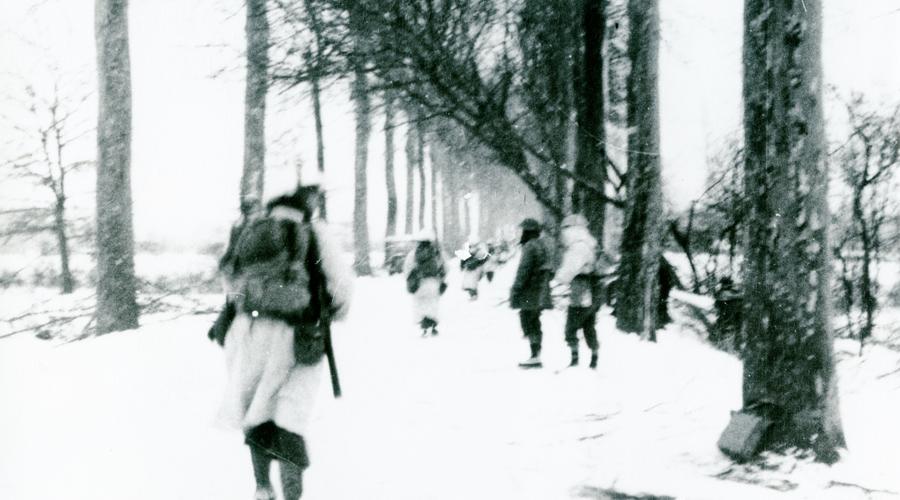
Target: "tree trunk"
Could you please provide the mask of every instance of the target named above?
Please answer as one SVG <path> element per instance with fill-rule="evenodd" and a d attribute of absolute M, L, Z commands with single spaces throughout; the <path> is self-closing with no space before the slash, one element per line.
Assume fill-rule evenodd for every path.
<path fill-rule="evenodd" d="M 261 209 L 264 189 L 265 165 L 265 112 L 267 85 L 269 26 L 266 14 L 266 0 L 247 0 L 245 33 L 247 42 L 244 132 L 244 152 L 240 194 L 241 210 L 245 215 Z"/>
<path fill-rule="evenodd" d="M 324 150 L 323 124 L 322 120 L 321 99 L 321 92 L 319 78 L 314 76 L 311 83 L 316 139 L 317 169 L 320 175 L 320 182 L 324 182 L 325 163 Z M 323 220 L 327 218 L 327 208 L 325 190 L 322 188 L 319 200 L 319 208 L 320 216 Z"/>
<path fill-rule="evenodd" d="M 354 270 L 358 276 L 372 275 L 369 259 L 369 244 L 367 214 L 367 174 L 368 144 L 370 132 L 370 103 L 365 72 L 360 69 L 356 69 L 352 85 L 352 96 L 355 106 L 356 130 L 355 153 L 355 196 L 353 216 L 354 250 Z"/>
<path fill-rule="evenodd" d="M 432 143 L 432 165 L 440 175 L 442 192 L 443 240 L 445 248 L 452 251 L 461 247 L 461 235 L 459 201 L 461 197 L 459 186 L 459 169 L 457 164 L 452 164 L 447 147 L 438 143 Z"/>
<path fill-rule="evenodd" d="M 324 182 L 325 161 L 324 156 L 324 145 L 321 103 L 321 78 L 320 65 L 323 59 L 323 27 L 320 22 L 318 11 L 310 0 L 304 0 L 303 4 L 312 32 L 313 30 L 315 44 L 314 51 L 307 52 L 307 64 L 313 68 L 311 76 L 311 89 L 317 144 L 317 168 L 320 175 L 320 182 Z M 327 219 L 327 202 L 325 190 L 320 190 L 319 207 L 320 216 L 323 220 Z"/>
<path fill-rule="evenodd" d="M 98 151 L 96 197 L 97 231 L 97 299 L 96 322 L 98 334 L 138 327 L 139 310 L 136 299 L 136 281 L 134 271 L 132 208 L 130 177 L 131 133 L 131 88 L 127 12 L 128 0 L 97 0 L 95 18 L 99 96 L 99 106 L 97 136 Z"/>
<path fill-rule="evenodd" d="M 628 182 L 620 260 L 617 311 L 617 328 L 627 332 L 638 332 L 647 339 L 655 340 L 657 302 L 659 298 L 658 270 L 663 236 L 660 176 L 657 79 L 657 62 L 659 34 L 658 0 L 631 0 L 628 5 L 628 16 L 631 33 L 629 38 L 628 49 L 632 69 L 628 77 L 628 119 L 631 132 L 628 138 Z"/>
<path fill-rule="evenodd" d="M 429 145 L 429 153 L 431 169 L 430 189 L 431 193 L 431 226 L 439 240 L 443 240 L 443 236 L 439 230 L 438 219 L 438 189 L 439 167 L 438 163 L 436 161 L 436 155 L 434 142 L 432 141 Z"/>
<path fill-rule="evenodd" d="M 785 1 L 745 0 L 744 29 L 744 73 L 745 193 L 749 201 L 748 234 L 744 272 L 745 304 L 745 339 L 743 395 L 745 409 L 763 405 L 773 411 L 776 421 L 763 447 L 774 450 L 784 445 L 813 450 L 819 459 L 830 462 L 837 459 L 836 449 L 845 445 L 839 416 L 830 319 L 830 246 L 828 240 L 827 176 L 821 91 L 821 0 Z"/>
<path fill-rule="evenodd" d="M 426 200 L 427 196 L 426 189 L 427 187 L 425 175 L 424 154 L 424 132 L 422 124 L 417 122 L 416 125 L 417 130 L 416 159 L 417 161 L 416 166 L 419 182 L 419 195 L 418 226 L 420 230 L 426 228 Z"/>
<path fill-rule="evenodd" d="M 74 288 L 74 280 L 70 268 L 70 260 L 68 244 L 68 240 L 66 232 L 65 211 L 65 196 L 58 196 L 54 208 L 54 232 L 56 233 L 61 266 L 61 286 L 63 294 L 68 294 L 73 292 Z"/>
<path fill-rule="evenodd" d="M 405 150 L 406 156 L 406 194 L 405 217 L 405 230 L 406 234 L 415 234 L 414 219 L 414 182 L 415 170 L 417 163 L 416 157 L 418 141 L 416 137 L 417 129 L 416 125 L 413 123 L 415 118 L 412 113 L 407 112 L 407 121 Z"/>
<path fill-rule="evenodd" d="M 606 161 L 605 144 L 603 66 L 602 47 L 605 24 L 603 18 L 605 0 L 583 0 L 581 21 L 583 36 L 583 63 L 577 72 L 580 77 L 577 82 L 577 120 L 576 143 L 577 147 L 575 173 L 602 186 L 606 184 Z M 605 213 L 605 201 L 585 187 L 576 185 L 572 194 L 572 209 L 585 215 L 588 220 L 591 232 L 596 238 L 601 248 L 603 244 Z"/>
<path fill-rule="evenodd" d="M 387 237 L 393 236 L 397 234 L 397 194 L 395 177 L 394 134 L 395 120 L 394 99 L 390 92 L 384 94 L 384 102 L 385 124 L 384 128 L 385 138 L 385 174 L 387 198 L 387 217 L 385 235 L 385 259 L 388 259 Z"/>
<path fill-rule="evenodd" d="M 866 318 L 859 332 L 860 350 L 861 352 L 865 341 L 871 334 L 874 323 L 874 314 L 877 303 L 872 291 L 872 278 L 871 273 L 873 242 L 872 237 L 873 232 L 868 226 L 863 207 L 863 195 L 862 191 L 867 186 L 863 185 L 853 191 L 853 218 L 857 227 L 863 253 L 861 272 L 860 299 Z M 863 178 L 867 177 L 867 171 L 863 171 Z"/>

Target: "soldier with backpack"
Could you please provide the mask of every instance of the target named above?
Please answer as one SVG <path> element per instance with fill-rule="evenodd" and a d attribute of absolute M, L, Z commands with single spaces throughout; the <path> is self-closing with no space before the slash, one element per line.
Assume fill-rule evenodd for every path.
<path fill-rule="evenodd" d="M 284 498 L 294 500 L 302 495 L 302 472 L 309 464 L 304 438 L 324 371 L 330 319 L 342 319 L 349 305 L 352 275 L 340 257 L 340 251 L 326 233 L 323 225 L 312 217 L 319 197 L 316 186 L 298 187 L 294 193 L 276 198 L 268 203 L 264 214 L 245 220 L 235 229 L 220 268 L 225 276 L 228 301 L 235 314 L 224 334 L 227 376 L 225 395 L 219 411 L 219 422 L 243 431 L 250 451 L 257 488 L 255 499 L 275 499 L 269 476 L 270 462 L 279 460 Z"/>
<path fill-rule="evenodd" d="M 409 253 L 404 264 L 404 270 L 407 286 L 407 291 L 412 294 L 414 315 L 422 330 L 422 335 L 438 335 L 438 330 L 440 297 L 446 289 L 447 285 L 445 281 L 446 271 L 434 233 L 426 230 L 417 237 L 418 242 L 414 250 Z"/>
<path fill-rule="evenodd" d="M 570 367 L 578 365 L 579 355 L 577 332 L 580 328 L 584 333 L 585 341 L 591 351 L 590 368 L 596 368 L 599 348 L 595 326 L 597 312 L 601 303 L 599 279 L 596 272 L 597 266 L 597 241 L 589 232 L 587 219 L 582 214 L 571 214 L 563 219 L 561 226 L 561 242 L 564 249 L 561 263 L 553 281 L 557 284 L 569 287 L 569 305 L 567 309 L 565 328 L 565 340 L 571 351 Z"/>
<path fill-rule="evenodd" d="M 522 247 L 520 260 L 510 294 L 510 306 L 515 309 L 519 309 L 520 322 L 523 333 L 529 342 L 531 354 L 527 360 L 518 365 L 523 368 L 538 368 L 542 366 L 541 357 L 542 332 L 540 317 L 542 311 L 553 307 L 549 284 L 553 271 L 555 259 L 555 243 L 548 238 L 541 236 L 541 224 L 533 218 L 526 218 L 520 225 L 522 232 L 520 240 Z"/>

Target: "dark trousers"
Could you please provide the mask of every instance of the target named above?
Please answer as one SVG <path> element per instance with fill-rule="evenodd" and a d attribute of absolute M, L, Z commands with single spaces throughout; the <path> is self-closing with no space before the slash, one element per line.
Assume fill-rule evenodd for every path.
<path fill-rule="evenodd" d="M 542 333 L 540 317 L 541 313 L 541 310 L 520 310 L 519 312 L 521 328 L 527 338 L 532 346 L 540 347 L 542 342 Z"/>
<path fill-rule="evenodd" d="M 578 341 L 577 332 L 580 328 L 583 330 L 586 343 L 591 350 L 597 350 L 599 346 L 595 327 L 597 310 L 591 307 L 569 307 L 567 311 L 565 329 L 565 342 L 573 349 L 577 348 Z"/>

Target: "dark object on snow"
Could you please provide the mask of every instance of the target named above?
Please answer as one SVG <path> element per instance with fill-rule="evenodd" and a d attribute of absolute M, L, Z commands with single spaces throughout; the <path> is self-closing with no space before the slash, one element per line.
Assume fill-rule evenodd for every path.
<path fill-rule="evenodd" d="M 420 284 L 420 279 L 417 271 L 414 267 L 407 276 L 406 281 L 406 288 L 409 293 L 416 293 L 419 288 Z"/>
<path fill-rule="evenodd" d="M 716 312 L 716 322 L 710 334 L 710 340 L 716 342 L 726 338 L 732 338 L 734 349 L 739 350 L 742 344 L 741 333 L 743 318 L 742 312 L 743 308 L 743 296 L 735 287 L 733 281 L 725 276 L 720 282 L 720 287 L 716 294 L 714 305 Z"/>
<path fill-rule="evenodd" d="M 225 305 L 216 318 L 213 324 L 208 331 L 208 338 L 223 347 L 227 332 L 236 315 L 236 306 L 231 302 L 226 300 Z"/>
<path fill-rule="evenodd" d="M 302 436 L 283 429 L 270 420 L 248 430 L 245 436 L 245 443 L 263 452 L 271 458 L 294 465 L 302 469 L 307 468 L 310 464 L 304 440 Z"/>
<path fill-rule="evenodd" d="M 436 320 L 426 316 L 420 322 L 420 326 L 422 329 L 422 335 L 425 336 L 430 332 L 432 336 L 436 336 L 438 333 L 437 328 L 438 324 Z"/>
<path fill-rule="evenodd" d="M 717 443 L 720 450 L 725 454 L 738 462 L 745 462 L 755 455 L 766 432 L 773 422 L 770 418 L 745 410 L 733 412 L 730 422 L 721 435 Z"/>
<path fill-rule="evenodd" d="M 661 328 L 672 321 L 668 311 L 668 300 L 672 288 L 684 289 L 680 281 L 674 268 L 662 254 L 659 261 L 658 279 L 659 289 L 659 299 L 657 303 L 657 328 Z"/>

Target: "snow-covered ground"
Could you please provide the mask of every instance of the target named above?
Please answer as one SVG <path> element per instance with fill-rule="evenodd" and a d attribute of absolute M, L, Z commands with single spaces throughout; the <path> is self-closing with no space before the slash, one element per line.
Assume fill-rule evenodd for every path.
<path fill-rule="evenodd" d="M 605 498 L 603 490 L 691 499 L 831 499 L 898 498 L 900 482 L 900 354 L 876 345 L 859 358 L 853 342 L 838 342 L 842 415 L 849 448 L 842 461 L 830 468 L 798 458 L 766 457 L 756 465 L 736 466 L 717 451 L 716 440 L 740 402 L 740 363 L 733 357 L 710 347 L 676 320 L 654 345 L 616 331 L 608 310 L 601 311 L 598 328 L 602 344 L 599 369 L 565 368 L 569 357 L 562 339 L 563 311 L 544 314 L 544 369 L 523 371 L 515 365 L 528 354 L 515 313 L 499 302 L 505 297 L 512 270 L 508 265 L 475 303 L 467 301 L 452 275 L 438 337 L 421 338 L 410 317 L 408 298 L 399 276 L 359 279 L 351 318 L 333 328 L 344 397 L 334 401 L 326 384 L 321 391 L 318 415 L 308 439 L 313 464 L 306 474 L 306 499 L 534 499 Z M 213 419 L 224 382 L 222 351 L 205 337 L 212 315 L 155 314 L 143 317 L 141 329 L 66 344 L 41 341 L 26 333 L 0 340 L 0 499 L 250 499 L 254 488 L 247 453 L 239 433 L 214 427 Z M 0 294 L 0 304 L 34 299 L 9 290 Z"/>

